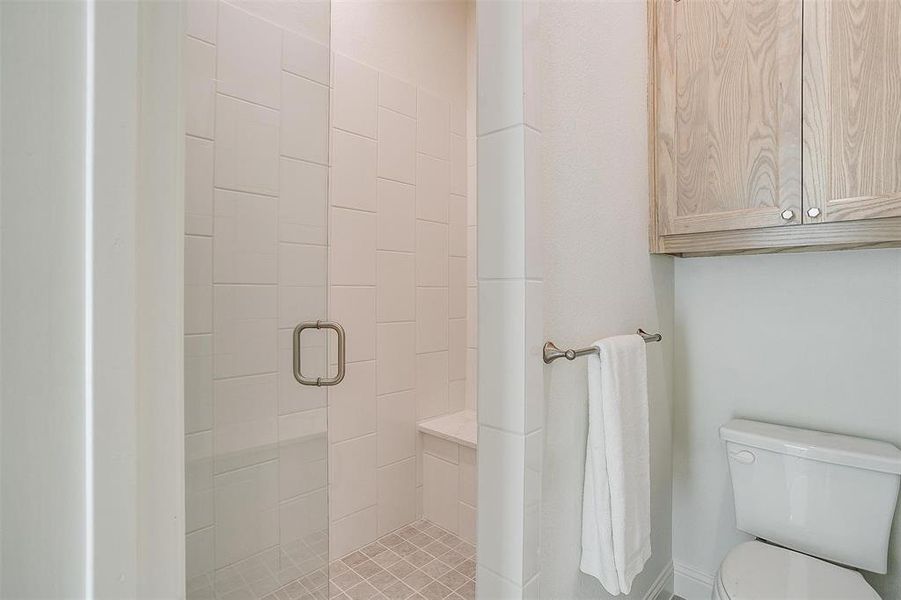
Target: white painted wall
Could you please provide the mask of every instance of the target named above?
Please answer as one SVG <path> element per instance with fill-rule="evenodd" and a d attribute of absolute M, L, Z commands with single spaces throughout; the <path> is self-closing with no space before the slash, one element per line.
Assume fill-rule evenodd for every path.
<path fill-rule="evenodd" d="M 882 439 L 901 446 L 901 250 L 865 251 L 687 259 L 676 260 L 673 554 L 677 570 L 677 593 L 690 600 L 710 597 L 705 587 L 680 574 L 695 572 L 700 580 L 712 578 L 728 549 L 748 537 L 736 531 L 728 467 L 716 428 L 734 416 Z M 888 576 L 866 576 L 884 598 L 901 597 L 901 521 L 896 513 Z"/>
<path fill-rule="evenodd" d="M 663 333 L 664 343 L 648 345 L 648 361 L 651 434 L 652 558 L 634 584 L 630 598 L 643 598 L 668 582 L 671 552 L 671 402 L 670 391 L 673 290 L 673 269 L 670 257 L 649 257 L 647 237 L 648 214 L 646 37 L 645 2 L 542 3 L 540 11 L 542 46 L 543 226 L 545 249 L 544 321 L 546 337 L 563 346 L 583 346 L 605 336 L 634 332 L 639 327 Z M 587 390 L 585 361 L 558 361 L 545 370 L 546 423 L 541 544 L 543 598 L 609 598 L 597 580 L 580 573 L 581 505 L 587 425 Z"/>
<path fill-rule="evenodd" d="M 2 189 L 2 333 L 0 337 L 2 438 L 2 589 L 2 597 L 180 598 L 184 595 L 182 428 L 181 332 L 182 260 L 173 240 L 180 239 L 182 196 L 178 60 L 182 10 L 178 3 L 10 3 L 2 3 Z"/>
<path fill-rule="evenodd" d="M 0 407 L 2 415 L 0 479 L 3 530 L 0 596 L 14 598 L 80 597 L 84 595 L 86 558 L 85 496 L 85 396 L 84 392 L 85 338 L 84 332 L 85 264 L 84 251 L 85 77 L 86 12 L 84 4 L 2 3 L 2 25 L 2 115 L 3 138 L 0 147 L 2 218 L 2 312 Z"/>

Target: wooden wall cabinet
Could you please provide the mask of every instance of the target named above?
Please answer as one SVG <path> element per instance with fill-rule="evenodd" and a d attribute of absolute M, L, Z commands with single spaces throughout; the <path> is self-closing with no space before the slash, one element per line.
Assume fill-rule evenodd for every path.
<path fill-rule="evenodd" d="M 649 0 L 650 79 L 651 251 L 687 255 L 901 245 L 901 34 L 901 3 L 875 0 Z"/>

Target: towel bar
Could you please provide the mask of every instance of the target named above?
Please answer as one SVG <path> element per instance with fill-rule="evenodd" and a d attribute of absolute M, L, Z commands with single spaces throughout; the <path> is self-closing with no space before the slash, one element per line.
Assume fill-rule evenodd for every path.
<path fill-rule="evenodd" d="M 568 360 L 573 360 L 577 357 L 598 353 L 598 348 L 593 346 L 585 348 L 560 350 L 553 342 L 547 341 L 543 348 L 543 359 L 546 364 L 549 364 L 555 360 L 561 358 L 565 358 Z M 662 337 L 660 333 L 650 334 L 639 328 L 637 334 L 641 336 L 646 343 L 662 341 Z"/>

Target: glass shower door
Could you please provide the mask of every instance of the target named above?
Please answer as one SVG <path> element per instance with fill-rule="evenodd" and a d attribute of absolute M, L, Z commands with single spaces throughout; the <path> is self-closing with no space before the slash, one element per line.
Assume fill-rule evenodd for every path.
<path fill-rule="evenodd" d="M 298 324 L 327 319 L 329 43 L 329 2 L 291 3 L 188 0 L 183 54 L 185 101 L 185 355 L 186 569 L 188 598 L 327 598 L 329 538 L 328 533 L 328 460 L 326 387 L 301 384 L 295 376 L 294 331 Z M 306 378 L 335 377 L 338 368 L 328 365 L 328 330 L 314 328 L 301 334 L 298 361 Z"/>

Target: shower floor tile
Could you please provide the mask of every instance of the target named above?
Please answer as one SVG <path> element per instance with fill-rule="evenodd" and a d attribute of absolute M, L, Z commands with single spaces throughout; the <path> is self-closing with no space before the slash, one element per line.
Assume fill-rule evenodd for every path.
<path fill-rule="evenodd" d="M 421 520 L 386 535 L 372 543 L 329 564 L 330 577 L 328 593 L 329 598 L 339 600 L 473 600 L 475 596 L 475 547 L 428 521 Z M 282 600 L 277 595 L 264 600 Z"/>

